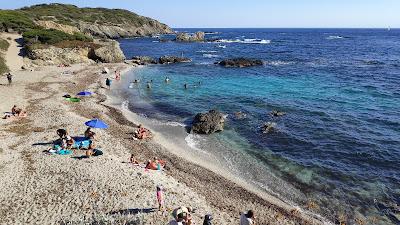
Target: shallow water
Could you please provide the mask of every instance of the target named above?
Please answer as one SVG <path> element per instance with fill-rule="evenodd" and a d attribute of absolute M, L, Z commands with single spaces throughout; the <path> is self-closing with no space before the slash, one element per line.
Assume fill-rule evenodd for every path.
<path fill-rule="evenodd" d="M 192 63 L 161 66 L 151 66 L 137 70 L 126 79 L 140 79 L 141 83 L 129 88 L 127 83 L 122 95 L 130 101 L 130 109 L 163 122 L 188 124 L 196 113 L 215 108 L 229 115 L 225 131 L 208 137 L 193 135 L 186 137 L 187 142 L 193 147 L 219 159 L 229 170 L 268 192 L 302 207 L 311 199 L 320 206 L 319 213 L 334 221 L 341 212 L 352 218 L 358 215 L 379 217 L 377 224 L 395 224 L 400 222 L 392 216 L 397 212 L 389 204 L 400 204 L 400 149 L 400 67 L 400 31 L 336 29 L 218 29 L 216 34 L 206 35 L 211 39 L 220 39 L 219 43 L 190 43 L 158 42 L 152 38 L 131 39 L 119 40 L 126 56 L 145 55 L 156 57 L 164 55 L 183 55 L 193 59 Z M 221 59 L 238 56 L 252 57 L 264 60 L 265 66 L 239 69 L 218 67 L 212 63 Z M 276 123 L 276 132 L 265 134 L 259 131 L 262 124 L 269 121 Z M 273 118 L 269 114 L 272 109 L 286 112 L 285 117 Z M 248 116 L 240 120 L 234 118 L 233 113 L 242 111 Z M 152 89 L 148 91 L 145 81 L 153 80 Z M 168 85 L 164 81 L 166 75 L 172 80 Z M 190 86 L 186 91 L 183 87 L 184 82 Z"/>

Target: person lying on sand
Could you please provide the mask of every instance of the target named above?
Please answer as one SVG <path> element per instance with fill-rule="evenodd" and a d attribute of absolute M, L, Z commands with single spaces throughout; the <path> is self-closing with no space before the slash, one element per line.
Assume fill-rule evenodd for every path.
<path fill-rule="evenodd" d="M 72 137 L 67 134 L 66 134 L 64 138 L 63 139 L 63 144 L 66 145 L 62 147 L 66 147 L 62 149 L 72 149 L 73 144 L 74 146 L 75 141 Z"/>
<path fill-rule="evenodd" d="M 4 117 L 2 118 L 5 119 L 11 118 L 13 117 L 17 117 L 22 118 L 27 117 L 27 115 L 26 111 L 24 111 L 20 108 L 19 108 L 15 105 L 14 105 L 11 110 L 11 113 L 5 113 Z"/>
<path fill-rule="evenodd" d="M 148 160 L 148 161 L 145 168 L 147 169 L 154 170 L 160 170 L 165 167 L 166 162 L 162 160 L 158 160 L 156 157 L 155 160 L 151 161 L 153 160 Z"/>
<path fill-rule="evenodd" d="M 151 138 L 151 133 L 148 129 L 144 128 L 141 124 L 137 127 L 139 128 L 134 132 L 134 137 L 141 140 L 148 138 Z"/>
<path fill-rule="evenodd" d="M 139 165 L 139 164 L 138 160 L 134 157 L 134 154 L 131 154 L 129 161 L 131 163 L 135 165 Z"/>
<path fill-rule="evenodd" d="M 90 143 L 88 149 L 85 154 L 88 159 L 91 156 L 98 156 L 103 155 L 103 152 L 95 148 L 96 147 L 94 141 L 92 140 L 90 140 Z"/>

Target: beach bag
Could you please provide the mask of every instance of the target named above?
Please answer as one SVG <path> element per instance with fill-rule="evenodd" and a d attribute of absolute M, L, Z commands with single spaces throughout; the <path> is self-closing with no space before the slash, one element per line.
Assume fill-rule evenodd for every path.
<path fill-rule="evenodd" d="M 103 152 L 101 150 L 95 149 L 93 153 L 93 156 L 98 156 L 103 155 Z"/>

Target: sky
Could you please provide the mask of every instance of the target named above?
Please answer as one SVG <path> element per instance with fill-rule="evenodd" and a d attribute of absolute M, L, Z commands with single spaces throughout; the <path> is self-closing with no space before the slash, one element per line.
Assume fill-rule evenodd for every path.
<path fill-rule="evenodd" d="M 46 0 L 0 0 L 0 9 L 13 9 L 25 6 L 43 3 L 63 3 L 72 4 L 83 7 L 123 8 L 158 20 L 174 28 L 231 28 L 312 28 L 384 28 L 389 27 L 400 28 L 400 0 L 244 0 L 165 0 L 60 0 L 56 1 Z"/>

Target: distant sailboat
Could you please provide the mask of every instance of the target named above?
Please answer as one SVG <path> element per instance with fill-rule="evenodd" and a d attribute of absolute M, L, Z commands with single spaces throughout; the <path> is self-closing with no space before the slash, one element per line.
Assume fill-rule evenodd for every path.
<path fill-rule="evenodd" d="M 387 29 L 389 32 L 391 29 L 390 25 Z"/>

